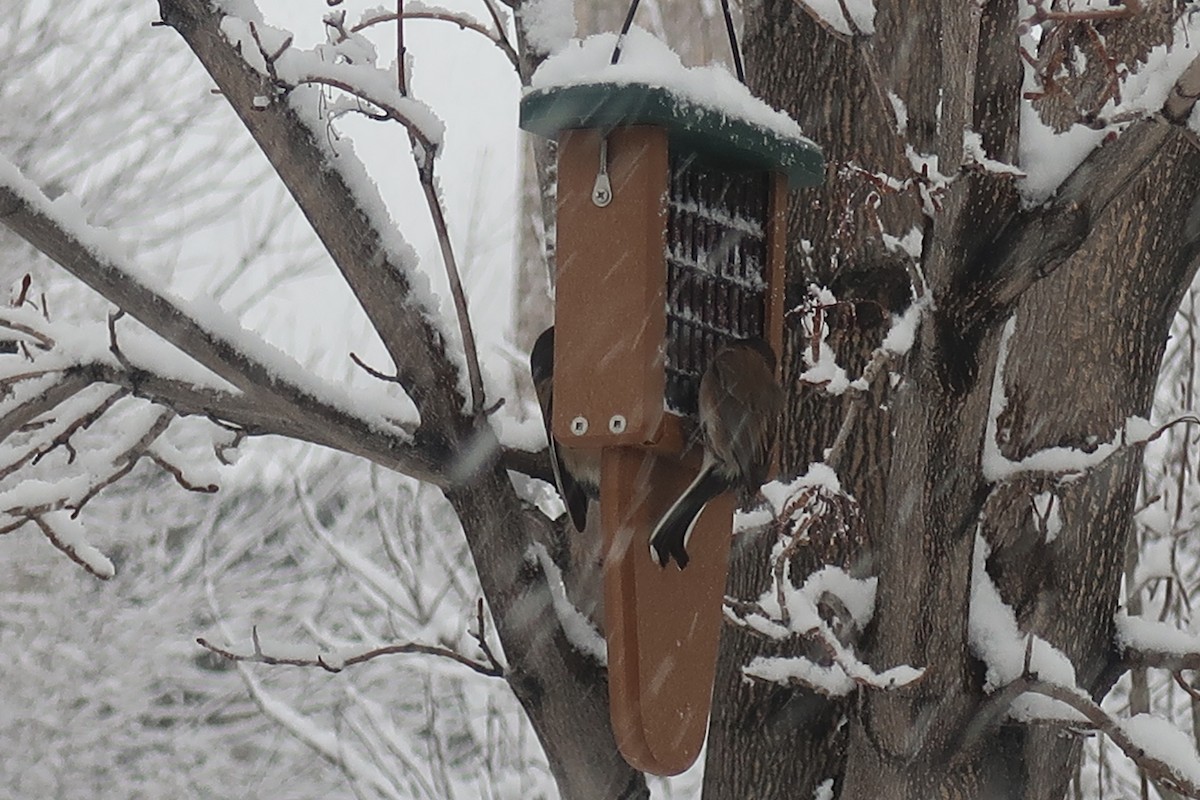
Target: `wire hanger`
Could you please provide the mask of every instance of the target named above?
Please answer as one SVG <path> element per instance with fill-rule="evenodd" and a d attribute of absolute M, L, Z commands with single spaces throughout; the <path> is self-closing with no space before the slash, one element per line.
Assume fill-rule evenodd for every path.
<path fill-rule="evenodd" d="M 729 5 L 729 0 L 721 0 L 721 4 L 736 74 L 738 80 L 745 84 L 744 70 L 739 47 Z M 621 49 L 632 23 L 640 0 L 632 0 L 615 45 L 610 63 L 614 65 L 618 63 L 621 53 Z"/>

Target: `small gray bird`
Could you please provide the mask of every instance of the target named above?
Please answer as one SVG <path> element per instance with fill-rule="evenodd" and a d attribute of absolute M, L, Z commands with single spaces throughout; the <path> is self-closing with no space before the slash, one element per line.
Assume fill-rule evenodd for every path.
<path fill-rule="evenodd" d="M 588 499 L 599 500 L 601 454 L 598 449 L 574 449 L 561 446 L 552 433 L 554 338 L 554 329 L 552 325 L 540 334 L 530 354 L 530 369 L 543 418 L 550 448 L 551 462 L 557 487 L 576 531 L 583 531 L 586 526 Z"/>
<path fill-rule="evenodd" d="M 673 557 L 681 569 L 688 565 L 686 546 L 696 520 L 707 503 L 724 492 L 738 487 L 756 492 L 766 480 L 785 396 L 775 376 L 776 359 L 770 345 L 760 337 L 730 341 L 714 355 L 701 378 L 698 395 L 698 412 L 705 458 L 700 473 L 656 525 L 650 539 L 651 554 L 660 566 L 665 567 Z"/>

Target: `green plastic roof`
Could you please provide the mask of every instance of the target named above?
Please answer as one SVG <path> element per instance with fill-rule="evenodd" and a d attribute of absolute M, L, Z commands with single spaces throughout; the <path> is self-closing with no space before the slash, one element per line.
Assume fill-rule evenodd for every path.
<path fill-rule="evenodd" d="M 607 129 L 625 125 L 658 125 L 666 128 L 672 144 L 744 165 L 785 173 L 792 188 L 816 185 L 823 181 L 824 163 L 821 148 L 803 136 L 790 136 L 727 114 L 718 109 L 704 106 L 661 87 L 638 83 L 593 83 L 545 88 L 529 92 L 523 97 L 520 107 L 520 128 L 551 139 L 564 129 L 592 128 Z"/>

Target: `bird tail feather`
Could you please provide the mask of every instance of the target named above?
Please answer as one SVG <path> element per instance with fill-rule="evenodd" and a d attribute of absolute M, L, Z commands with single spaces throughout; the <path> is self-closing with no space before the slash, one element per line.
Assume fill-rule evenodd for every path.
<path fill-rule="evenodd" d="M 730 488 L 730 481 L 720 474 L 712 464 L 705 467 L 660 520 L 650 538 L 651 555 L 661 567 L 666 567 L 673 557 L 682 570 L 690 562 L 686 547 L 696 521 L 704 507 L 709 501 Z"/>

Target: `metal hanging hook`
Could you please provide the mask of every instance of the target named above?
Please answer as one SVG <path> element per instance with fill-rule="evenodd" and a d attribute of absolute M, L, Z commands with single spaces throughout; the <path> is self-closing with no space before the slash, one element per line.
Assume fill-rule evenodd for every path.
<path fill-rule="evenodd" d="M 593 189 L 592 200 L 597 207 L 606 207 L 612 200 L 613 194 L 608 172 L 608 139 L 605 135 L 600 141 L 598 170 Z"/>

